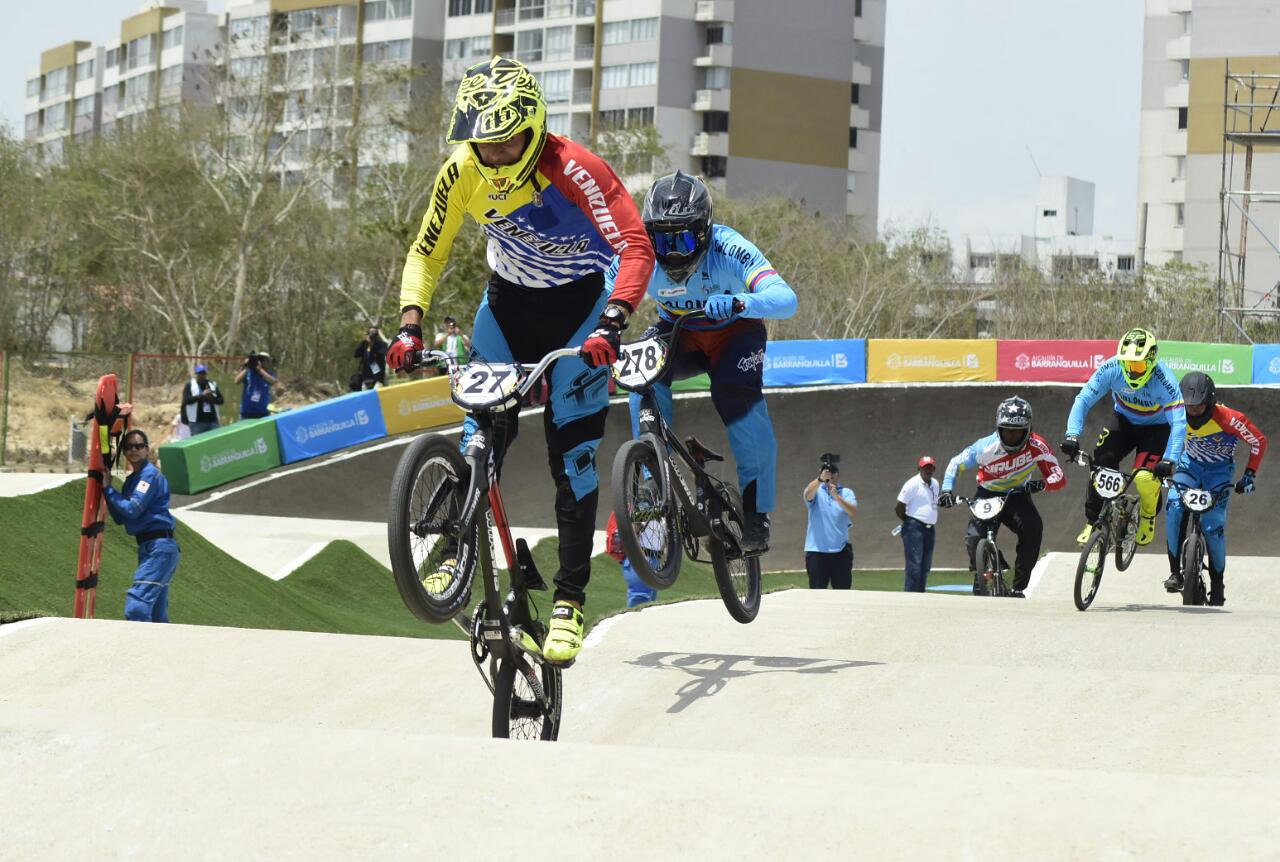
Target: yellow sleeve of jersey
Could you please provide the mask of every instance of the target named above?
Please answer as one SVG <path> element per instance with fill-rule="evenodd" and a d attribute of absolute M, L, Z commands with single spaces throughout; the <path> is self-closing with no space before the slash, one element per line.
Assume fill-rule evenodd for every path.
<path fill-rule="evenodd" d="M 428 207 L 423 217 L 420 229 L 408 252 L 402 276 L 400 299 L 400 307 L 419 306 L 425 313 L 429 307 L 435 287 L 447 261 L 452 243 L 461 225 L 465 210 L 467 197 L 460 181 L 463 165 L 463 153 L 455 152 L 438 173 Z"/>

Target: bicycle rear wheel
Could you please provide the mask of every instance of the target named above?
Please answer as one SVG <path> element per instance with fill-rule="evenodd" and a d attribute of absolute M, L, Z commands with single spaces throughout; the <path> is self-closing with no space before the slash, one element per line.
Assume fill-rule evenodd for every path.
<path fill-rule="evenodd" d="M 722 543 L 712 536 L 707 538 L 707 546 L 718 589 L 726 608 L 733 619 L 744 624 L 752 622 L 758 614 L 761 602 L 761 568 L 759 555 L 729 558 Z"/>
<path fill-rule="evenodd" d="M 1201 577 L 1205 548 L 1203 536 L 1198 529 L 1192 531 L 1183 542 L 1181 561 L 1181 570 L 1183 585 L 1181 592 L 1183 606 L 1196 606 L 1203 605 L 1205 601 L 1203 583 Z"/>
<path fill-rule="evenodd" d="M 1000 568 L 1000 558 L 998 550 L 995 544 L 989 541 L 982 540 L 980 557 L 981 565 L 980 572 L 984 580 L 986 595 L 993 597 L 1005 597 L 1009 595 L 1009 591 Z"/>
<path fill-rule="evenodd" d="M 560 669 L 550 665 L 532 663 L 524 654 L 500 661 L 495 679 L 492 721 L 492 737 L 497 738 L 553 741 L 557 739 L 562 711 L 562 678 Z"/>
<path fill-rule="evenodd" d="M 612 473 L 614 508 L 619 536 L 628 559 L 639 577 L 652 588 L 660 590 L 670 587 L 676 580 L 682 561 L 682 541 L 674 493 L 664 500 L 657 477 L 659 469 L 658 456 L 646 440 L 632 440 L 623 444 L 615 457 Z"/>
<path fill-rule="evenodd" d="M 1138 523 L 1137 502 L 1127 497 L 1125 502 L 1119 507 L 1116 523 L 1116 534 L 1118 538 L 1115 548 L 1115 561 L 1118 571 L 1125 571 L 1131 563 L 1136 551 L 1137 543 L 1136 538 Z"/>
<path fill-rule="evenodd" d="M 1104 572 L 1109 538 L 1108 531 L 1100 526 L 1095 525 L 1092 535 L 1081 552 L 1074 583 L 1074 601 L 1078 610 L 1085 611 L 1095 598 Z"/>
<path fill-rule="evenodd" d="M 389 555 L 397 588 L 406 606 L 418 618 L 430 623 L 446 623 L 463 609 L 469 597 L 476 563 L 478 530 L 474 525 L 465 537 L 456 536 L 457 520 L 462 510 L 470 472 L 454 441 L 440 435 L 421 436 L 412 442 L 401 457 L 392 480 L 388 516 Z M 449 559 L 454 560 L 455 574 L 446 586 L 429 590 L 423 580 L 439 571 Z M 483 501 L 474 523 L 484 523 Z"/>

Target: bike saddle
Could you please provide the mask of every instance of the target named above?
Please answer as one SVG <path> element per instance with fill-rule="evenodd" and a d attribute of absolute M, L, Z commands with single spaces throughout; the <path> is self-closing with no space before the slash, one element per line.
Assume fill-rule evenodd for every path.
<path fill-rule="evenodd" d="M 693 436 L 689 436 L 684 443 L 696 461 L 724 462 L 724 456 L 719 454 L 702 444 Z"/>

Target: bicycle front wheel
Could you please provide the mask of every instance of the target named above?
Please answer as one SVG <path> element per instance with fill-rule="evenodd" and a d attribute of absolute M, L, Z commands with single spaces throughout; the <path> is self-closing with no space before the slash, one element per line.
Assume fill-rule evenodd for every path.
<path fill-rule="evenodd" d="M 1092 535 L 1081 552 L 1074 583 L 1074 601 L 1078 610 L 1084 611 L 1089 607 L 1096 596 L 1104 571 L 1109 538 L 1107 530 L 1095 525 Z"/>
<path fill-rule="evenodd" d="M 718 589 L 726 608 L 733 619 L 744 624 L 752 622 L 758 614 L 761 602 L 761 568 L 759 555 L 729 558 L 722 543 L 712 536 L 707 539 L 709 555 Z"/>
<path fill-rule="evenodd" d="M 419 619 L 433 623 L 447 623 L 464 607 L 469 597 L 476 563 L 478 529 L 473 525 L 465 537 L 457 535 L 457 521 L 462 510 L 470 472 L 454 441 L 434 433 L 414 440 L 403 454 L 393 476 L 388 513 L 389 555 L 397 588 L 407 608 Z M 477 511 L 476 523 L 483 522 L 483 509 Z"/>
<path fill-rule="evenodd" d="M 1128 499 L 1120 508 L 1116 524 L 1116 534 L 1119 538 L 1115 547 L 1115 561 L 1118 571 L 1125 571 L 1131 563 L 1136 551 L 1137 543 L 1136 539 L 1138 523 L 1137 503 L 1134 499 Z"/>
<path fill-rule="evenodd" d="M 993 597 L 1004 597 L 1010 595 L 1000 567 L 1000 558 L 998 550 L 994 543 L 984 540 L 981 547 L 981 570 L 987 595 Z"/>
<path fill-rule="evenodd" d="M 1183 584 L 1181 592 L 1183 606 L 1194 606 L 1203 605 L 1205 600 L 1201 573 L 1205 550 L 1205 546 L 1202 534 L 1196 529 L 1187 536 L 1183 543 L 1181 559 L 1181 571 Z"/>
<path fill-rule="evenodd" d="M 658 478 L 659 465 L 657 453 L 646 440 L 632 440 L 623 444 L 615 457 L 612 473 L 612 486 L 618 534 L 629 561 L 641 580 L 654 589 L 666 589 L 675 582 L 682 562 L 682 540 L 674 494 L 664 499 Z"/>
<path fill-rule="evenodd" d="M 560 668 L 545 664 L 536 665 L 521 654 L 501 661 L 495 678 L 492 720 L 492 737 L 500 738 L 553 741 L 557 739 L 562 711 L 562 680 Z"/>

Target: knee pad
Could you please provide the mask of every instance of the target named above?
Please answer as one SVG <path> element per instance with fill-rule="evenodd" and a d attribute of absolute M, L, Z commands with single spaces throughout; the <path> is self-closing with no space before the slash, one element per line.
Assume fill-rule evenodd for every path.
<path fill-rule="evenodd" d="M 1140 500 L 1140 512 L 1143 517 L 1153 517 L 1157 514 L 1159 506 L 1160 482 L 1149 470 L 1140 470 L 1135 475 L 1134 484 L 1137 489 Z"/>

